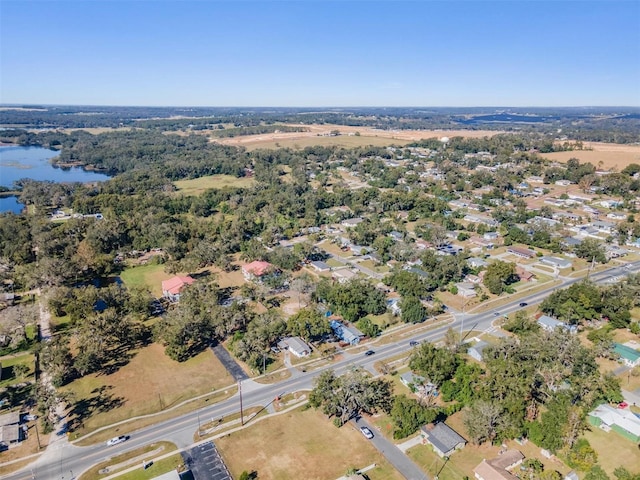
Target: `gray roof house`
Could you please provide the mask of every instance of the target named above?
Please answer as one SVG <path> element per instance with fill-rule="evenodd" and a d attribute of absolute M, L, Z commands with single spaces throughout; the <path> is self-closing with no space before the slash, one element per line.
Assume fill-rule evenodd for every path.
<path fill-rule="evenodd" d="M 480 341 L 475 344 L 467 349 L 467 354 L 476 360 L 482 362 L 483 360 L 483 350 L 490 344 L 484 341 Z"/>
<path fill-rule="evenodd" d="M 556 330 L 556 328 L 560 327 L 572 333 L 576 333 L 577 330 L 575 325 L 568 325 L 552 317 L 545 315 L 543 315 L 538 318 L 537 322 L 544 330 L 552 332 Z"/>
<path fill-rule="evenodd" d="M 437 422 L 439 423 L 426 425 L 421 428 L 421 435 L 424 442 L 431 444 L 435 452 L 442 457 L 448 456 L 455 452 L 455 450 L 463 448 L 466 444 L 466 440 L 450 427 L 442 422 Z"/>
<path fill-rule="evenodd" d="M 467 261 L 467 265 L 471 268 L 475 268 L 486 267 L 488 264 L 484 259 L 475 257 L 473 258 L 469 258 Z"/>
<path fill-rule="evenodd" d="M 413 386 L 424 384 L 426 380 L 425 378 L 419 375 L 414 374 L 414 373 L 410 371 L 400 375 L 400 381 L 406 386 L 410 388 L 410 385 L 415 385 Z"/>
<path fill-rule="evenodd" d="M 559 257 L 549 256 L 544 256 L 539 259 L 540 263 L 554 267 L 562 269 L 566 268 L 570 268 L 572 266 L 572 262 L 568 260 Z"/>
<path fill-rule="evenodd" d="M 319 272 L 330 271 L 331 269 L 330 265 L 322 261 L 312 261 L 310 264 L 315 270 Z"/>
<path fill-rule="evenodd" d="M 287 350 L 299 358 L 307 356 L 311 354 L 311 348 L 306 344 L 302 338 L 298 337 L 286 337 L 278 343 L 279 347 Z"/>
<path fill-rule="evenodd" d="M 8 425 L 0 426 L 0 445 L 4 445 L 8 447 L 11 444 L 20 442 L 23 438 L 23 431 L 18 424 Z"/>
<path fill-rule="evenodd" d="M 4 426 L 18 424 L 20 423 L 20 412 L 16 411 L 12 412 L 10 412 L 3 415 L 0 415 L 0 426 Z"/>

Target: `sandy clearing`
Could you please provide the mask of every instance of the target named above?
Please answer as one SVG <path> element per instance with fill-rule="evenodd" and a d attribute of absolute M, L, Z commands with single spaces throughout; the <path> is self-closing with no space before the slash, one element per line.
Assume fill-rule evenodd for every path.
<path fill-rule="evenodd" d="M 343 135 L 354 134 L 358 131 L 362 137 L 378 137 L 401 140 L 414 141 L 427 138 L 435 138 L 460 136 L 470 138 L 481 138 L 487 136 L 492 136 L 506 132 L 500 131 L 480 130 L 382 130 L 369 127 L 346 126 L 340 125 L 319 125 L 287 124 L 287 126 L 304 128 L 308 130 L 304 132 L 286 132 L 240 136 L 228 138 L 211 138 L 217 142 L 228 145 L 248 145 L 258 142 L 307 138 L 329 136 L 330 132 L 337 130 Z"/>
<path fill-rule="evenodd" d="M 630 163 L 636 163 L 640 164 L 640 145 L 636 144 L 617 144 L 593 142 L 583 142 L 584 148 L 589 148 L 592 150 L 578 150 L 563 152 L 556 152 L 541 155 L 545 158 L 562 162 L 566 162 L 571 158 L 576 158 L 583 162 L 589 162 L 598 168 L 622 170 Z"/>

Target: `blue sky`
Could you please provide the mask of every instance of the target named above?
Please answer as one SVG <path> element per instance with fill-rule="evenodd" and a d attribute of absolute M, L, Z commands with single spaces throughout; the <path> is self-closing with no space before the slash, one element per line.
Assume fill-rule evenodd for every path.
<path fill-rule="evenodd" d="M 519 106 L 640 105 L 640 1 L 446 1 L 292 1 L 60 1 L 0 0 L 0 103 L 227 106 Z"/>

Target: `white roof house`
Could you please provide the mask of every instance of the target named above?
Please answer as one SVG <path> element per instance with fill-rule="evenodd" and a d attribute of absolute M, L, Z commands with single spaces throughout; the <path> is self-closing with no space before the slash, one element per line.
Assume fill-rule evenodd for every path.
<path fill-rule="evenodd" d="M 572 262 L 568 260 L 559 257 L 549 256 L 544 256 L 539 259 L 540 263 L 548 265 L 562 269 L 566 268 L 570 268 L 572 266 Z"/>
<path fill-rule="evenodd" d="M 607 404 L 602 404 L 588 414 L 591 418 L 591 422 L 597 424 L 602 427 L 602 425 L 615 430 L 626 437 L 636 441 L 640 438 L 640 418 L 636 417 L 628 408 L 623 409 L 619 408 L 615 408 Z"/>
<path fill-rule="evenodd" d="M 304 357 L 310 355 L 312 349 L 306 344 L 302 338 L 298 337 L 285 337 L 280 343 L 279 341 L 279 346 L 285 347 L 287 349 L 298 358 Z"/>

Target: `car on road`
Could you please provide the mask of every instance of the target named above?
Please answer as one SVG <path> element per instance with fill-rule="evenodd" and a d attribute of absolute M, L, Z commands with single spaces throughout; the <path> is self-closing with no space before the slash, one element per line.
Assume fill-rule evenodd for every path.
<path fill-rule="evenodd" d="M 360 430 L 364 436 L 368 439 L 372 439 L 374 437 L 373 433 L 368 427 L 364 426 L 359 428 L 361 429 Z"/>
<path fill-rule="evenodd" d="M 124 436 L 120 436 L 114 437 L 107 441 L 106 444 L 108 446 L 113 446 L 121 443 L 126 441 L 130 437 L 122 435 Z"/>
<path fill-rule="evenodd" d="M 414 340 L 413 340 L 409 342 L 409 345 L 412 347 L 419 345 L 419 342 Z"/>
<path fill-rule="evenodd" d="M 496 312 L 498 311 L 494 312 L 493 311 L 493 315 L 497 317 L 501 315 L 500 312 Z"/>
<path fill-rule="evenodd" d="M 528 306 L 528 303 L 526 302 L 520 302 L 519 305 L 519 307 L 524 307 Z"/>
<path fill-rule="evenodd" d="M 373 350 L 369 350 L 364 353 L 365 356 L 370 356 L 374 354 L 375 352 Z"/>

